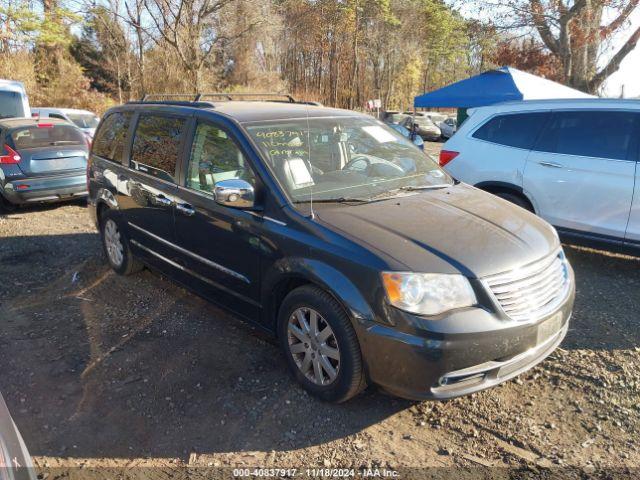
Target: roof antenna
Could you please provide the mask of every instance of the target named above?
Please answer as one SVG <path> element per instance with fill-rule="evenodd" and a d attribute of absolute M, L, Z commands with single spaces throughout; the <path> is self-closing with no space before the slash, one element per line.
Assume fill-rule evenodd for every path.
<path fill-rule="evenodd" d="M 307 152 L 308 156 L 307 158 L 309 165 L 310 170 L 309 174 L 312 175 L 311 155 L 310 148 L 310 132 L 309 111 L 309 107 L 308 102 L 305 106 L 306 117 L 307 131 Z M 314 184 L 313 179 L 310 186 L 310 217 L 313 221 L 315 218 L 313 207 L 313 188 Z"/>

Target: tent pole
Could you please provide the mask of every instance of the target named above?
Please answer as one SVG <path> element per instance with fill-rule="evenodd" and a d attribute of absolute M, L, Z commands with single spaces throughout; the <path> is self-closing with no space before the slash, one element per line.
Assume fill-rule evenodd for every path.
<path fill-rule="evenodd" d="M 416 123 L 415 120 L 416 116 L 416 112 L 415 99 L 414 101 L 413 111 L 412 122 L 412 133 L 411 140 L 414 141 L 417 135 Z"/>

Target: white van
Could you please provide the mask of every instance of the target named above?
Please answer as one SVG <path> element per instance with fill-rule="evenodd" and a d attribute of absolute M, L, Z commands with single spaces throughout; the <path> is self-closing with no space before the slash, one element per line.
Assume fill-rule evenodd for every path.
<path fill-rule="evenodd" d="M 580 243 L 597 246 L 617 247 L 637 253 L 640 249 L 640 101 L 613 99 L 565 99 L 561 100 L 540 100 L 504 103 L 475 109 L 458 131 L 443 147 L 439 163 L 457 179 L 493 193 L 534 212 L 555 226 L 562 235 Z"/>
<path fill-rule="evenodd" d="M 42 107 L 34 107 L 30 110 L 33 117 L 46 118 L 56 118 L 66 120 L 66 121 L 75 125 L 83 131 L 89 138 L 93 138 L 95 131 L 100 119 L 97 115 L 87 110 L 64 108 Z"/>
<path fill-rule="evenodd" d="M 31 116 L 28 99 L 25 88 L 22 82 L 17 81 L 0 79 L 0 118 L 25 117 Z"/>

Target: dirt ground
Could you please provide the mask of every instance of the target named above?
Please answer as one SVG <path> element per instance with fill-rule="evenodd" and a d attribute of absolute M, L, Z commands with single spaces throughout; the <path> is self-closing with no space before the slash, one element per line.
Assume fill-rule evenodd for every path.
<path fill-rule="evenodd" d="M 375 468 L 399 471 L 400 478 L 434 476 L 463 478 L 510 478 L 530 475 L 620 477 L 638 478 L 640 462 L 640 328 L 640 259 L 565 246 L 566 252 L 577 274 L 577 297 L 571 330 L 560 348 L 538 367 L 503 385 L 471 396 L 442 403 L 402 401 L 372 389 L 344 405 L 328 405 L 306 395 L 290 378 L 278 348 L 268 339 L 226 313 L 149 270 L 124 278 L 109 271 L 101 250 L 98 236 L 84 206 L 71 205 L 23 210 L 0 218 L 0 389 L 43 478 L 109 478 L 137 471 L 151 478 L 215 478 L 236 473 L 230 467 L 298 468 L 286 475 L 327 476 L 305 468 Z"/>

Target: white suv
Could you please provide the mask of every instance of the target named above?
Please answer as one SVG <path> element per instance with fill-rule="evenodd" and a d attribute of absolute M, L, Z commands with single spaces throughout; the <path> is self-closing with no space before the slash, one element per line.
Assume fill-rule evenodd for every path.
<path fill-rule="evenodd" d="M 584 244 L 606 245 L 636 252 L 640 249 L 640 168 L 636 165 L 640 157 L 640 101 L 609 99 L 568 99 L 513 102 L 474 109 L 453 138 L 444 144 L 439 163 L 457 179 L 493 193 L 534 212 L 555 226 L 563 236 Z"/>

